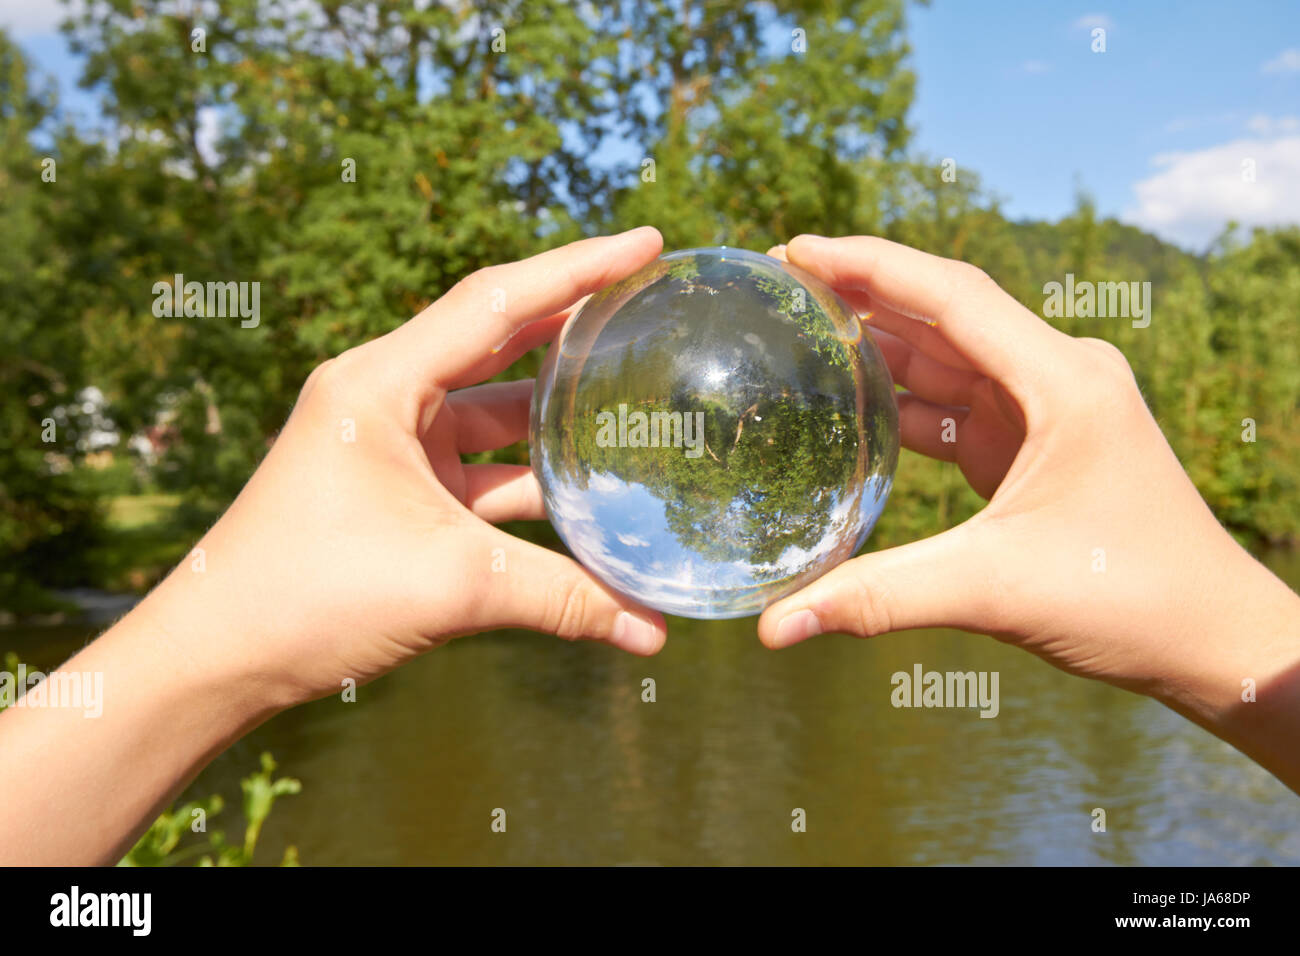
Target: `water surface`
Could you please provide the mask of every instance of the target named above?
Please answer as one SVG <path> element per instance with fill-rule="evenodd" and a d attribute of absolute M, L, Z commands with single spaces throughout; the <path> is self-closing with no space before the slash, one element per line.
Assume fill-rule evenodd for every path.
<path fill-rule="evenodd" d="M 460 640 L 359 691 L 358 703 L 325 700 L 281 715 L 223 754 L 192 786 L 191 795 L 221 791 L 236 811 L 239 778 L 256 767 L 258 752 L 269 749 L 304 791 L 279 802 L 265 829 L 259 859 L 273 863 L 291 842 L 307 864 L 971 864 L 1300 864 L 1300 799 L 1235 750 L 1158 704 L 1114 688 L 1073 678 L 992 639 L 941 631 L 916 631 L 867 641 L 828 637 L 774 654 L 758 645 L 752 619 L 705 622 L 672 619 L 668 648 L 651 661 L 522 632 L 499 632 Z M 976 710 L 894 709 L 890 676 L 919 662 L 928 670 L 999 671 L 1000 715 L 982 720 Z M 1 631 L 5 645 L 47 668 L 85 640 L 84 630 Z M 1300 584 L 1300 561 L 1292 555 L 1272 562 L 1293 587 Z M 1106 809 L 1107 833 L 1091 832 L 1092 809 Z M 807 833 L 791 832 L 792 809 L 807 811 Z M 490 831 L 493 809 L 507 811 L 507 833 Z M 645 678 L 656 681 L 656 703 L 641 702 Z"/>

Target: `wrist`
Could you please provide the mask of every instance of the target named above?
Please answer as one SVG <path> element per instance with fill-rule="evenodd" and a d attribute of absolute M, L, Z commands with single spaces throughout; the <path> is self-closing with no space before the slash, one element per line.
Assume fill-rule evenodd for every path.
<path fill-rule="evenodd" d="M 273 678 L 258 652 L 258 635 L 239 612 L 236 600 L 222 598 L 215 588 L 177 579 L 178 569 L 114 628 L 120 640 L 131 642 L 166 664 L 169 676 L 192 700 L 220 702 L 221 716 L 217 724 L 233 740 L 278 713 L 301 702 L 289 688 Z"/>
<path fill-rule="evenodd" d="M 0 720 L 0 748 L 7 759 L 0 766 L 0 818 L 10 825 L 0 835 L 0 861 L 33 864 L 113 864 L 125 854 L 142 831 L 211 760 L 277 710 L 273 697 L 228 662 L 194 651 L 202 642 L 220 637 L 195 630 L 181 633 L 152 596 L 58 669 L 93 681 L 96 709 L 71 707 L 10 708 Z"/>
<path fill-rule="evenodd" d="M 1300 754 L 1293 743 L 1300 738 L 1300 597 L 1258 562 L 1239 549 L 1237 556 L 1219 567 L 1218 600 L 1197 622 L 1197 631 L 1179 636 L 1188 645 L 1176 670 L 1164 676 L 1152 694 L 1158 700 L 1219 736 L 1277 775 L 1292 788 L 1300 790 Z"/>

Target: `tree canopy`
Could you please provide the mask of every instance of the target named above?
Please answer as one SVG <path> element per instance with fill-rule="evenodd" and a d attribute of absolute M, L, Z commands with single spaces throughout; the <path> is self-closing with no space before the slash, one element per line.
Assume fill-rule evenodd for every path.
<path fill-rule="evenodd" d="M 1259 231 L 1198 258 L 1128 226 L 1098 218 L 1087 198 L 1061 223 L 1010 223 L 970 170 L 944 177 L 939 162 L 910 150 L 908 116 L 913 93 L 903 0 L 767 4 L 650 0 L 595 3 L 239 0 L 189 4 L 163 0 L 108 0 L 78 7 L 64 28 L 100 110 L 92 124 L 73 124 L 13 41 L 0 32 L 0 298 L 5 308 L 0 355 L 0 608 L 30 604 L 35 586 L 83 581 L 105 494 L 84 466 L 95 414 L 110 417 L 122 439 L 163 426 L 169 436 L 135 481 L 183 492 L 195 528 L 230 501 L 272 442 L 310 368 L 327 357 L 398 325 L 475 268 L 525 256 L 569 239 L 647 222 L 660 227 L 670 248 L 722 244 L 762 250 L 799 232 L 876 233 L 981 266 L 1039 315 L 1046 283 L 1070 273 L 1096 281 L 1152 282 L 1153 322 L 1144 330 L 1110 318 L 1050 319 L 1071 333 L 1106 337 L 1124 349 L 1171 443 L 1222 521 L 1246 542 L 1300 540 L 1300 376 L 1293 316 L 1300 282 L 1300 230 Z M 876 544 L 937 531 L 980 506 L 951 467 L 906 455 Z M 156 315 L 154 285 L 184 281 L 260 284 L 260 317 L 254 328 L 226 315 Z M 106 397 L 102 411 L 82 395 L 92 386 Z M 506 374 L 533 374 L 536 355 Z"/>

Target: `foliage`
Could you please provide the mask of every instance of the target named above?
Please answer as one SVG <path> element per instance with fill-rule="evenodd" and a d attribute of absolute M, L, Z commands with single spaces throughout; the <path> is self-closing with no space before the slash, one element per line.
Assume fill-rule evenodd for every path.
<path fill-rule="evenodd" d="M 1010 223 L 970 170 L 944 177 L 939 162 L 908 151 L 911 92 L 904 0 L 799 0 L 786 4 L 628 0 L 598 6 L 543 0 L 414 5 L 396 0 L 238 0 L 184 6 L 165 0 L 108 0 L 71 9 L 65 34 L 85 59 L 83 83 L 99 100 L 97 129 L 74 128 L 12 41 L 0 33 L 0 227 L 6 239 L 0 281 L 0 607 L 19 610 L 46 602 L 38 587 L 123 577 L 104 563 L 104 490 L 82 470 L 91 424 L 77 398 L 88 385 L 101 388 L 122 437 L 159 427 L 170 436 L 148 482 L 182 496 L 170 534 L 187 541 L 232 499 L 275 438 L 312 366 L 407 319 L 474 268 L 523 257 L 577 236 L 652 222 L 673 248 L 721 243 L 760 250 L 798 233 L 875 233 L 982 266 L 1028 307 L 1042 314 L 1044 284 L 1069 272 L 1092 281 L 1151 281 L 1155 310 L 1150 329 L 1108 319 L 1055 320 L 1069 333 L 1106 337 L 1124 349 L 1173 446 L 1223 522 L 1246 542 L 1300 540 L 1293 315 L 1300 258 L 1294 229 L 1260 232 L 1199 258 L 1096 213 L 1086 198 L 1060 223 Z M 932 532 L 979 506 L 950 467 L 906 456 L 876 543 Z M 254 328 L 229 315 L 156 316 L 156 284 L 168 289 L 178 273 L 188 281 L 259 283 L 261 312 Z M 1258 442 L 1240 441 L 1244 418 L 1258 422 Z M 516 378 L 536 371 L 536 354 L 505 374 Z M 57 182 L 41 180 L 43 159 L 57 161 Z M 43 424 L 53 419 L 57 440 L 42 442 Z M 493 457 L 527 460 L 520 446 Z"/>
<path fill-rule="evenodd" d="M 261 754 L 261 769 L 244 778 L 241 782 L 243 812 L 246 824 L 242 843 L 228 843 L 224 831 L 217 830 L 205 835 L 207 839 L 183 846 L 182 841 L 193 831 L 197 820 L 206 821 L 224 810 L 224 801 L 218 793 L 162 813 L 118 866 L 172 866 L 200 855 L 198 866 L 252 866 L 262 827 L 278 797 L 300 793 L 301 783 L 293 778 L 272 778 L 277 765 L 269 753 Z M 291 845 L 285 850 L 280 866 L 298 866 L 297 849 Z"/>
<path fill-rule="evenodd" d="M 642 157 L 654 160 L 654 181 L 645 181 L 644 165 L 628 170 L 630 182 L 614 192 L 614 225 L 624 227 L 650 221 L 662 228 L 668 248 L 725 244 L 762 250 L 802 231 L 870 232 L 881 226 L 881 183 L 860 173 L 864 160 L 899 159 L 909 137 L 906 117 L 915 79 L 906 64 L 902 0 L 858 0 L 837 3 L 809 0 L 781 5 L 779 13 L 767 6 L 733 1 L 697 5 L 658 0 L 615 5 L 612 27 L 621 38 L 619 62 L 628 64 L 619 85 L 628 89 L 616 117 Z"/>
<path fill-rule="evenodd" d="M 234 844 L 227 842 L 224 831 L 206 832 L 207 820 L 222 812 L 226 803 L 218 793 L 161 813 L 118 866 L 172 866 L 202 854 L 198 862 L 200 866 L 252 866 L 262 828 L 278 797 L 300 793 L 301 785 L 297 779 L 273 776 L 277 766 L 270 753 L 262 753 L 260 760 L 260 769 L 241 780 L 242 808 L 246 823 L 242 843 Z M 16 687 L 20 660 L 14 652 L 6 652 L 3 658 L 3 667 Z M 296 847 L 288 846 L 282 859 L 280 866 L 297 866 L 298 860 Z M 203 833 L 207 838 L 188 845 L 181 844 L 190 833 Z M 0 700 L 0 712 L 7 708 L 4 700 Z M 195 829 L 200 819 L 205 829 Z"/>
<path fill-rule="evenodd" d="M 58 604 L 38 588 L 29 572 L 32 566 L 51 569 L 43 584 L 61 585 L 85 570 L 79 555 L 97 536 L 100 514 L 94 493 L 71 464 L 87 426 L 77 394 L 87 381 L 79 321 L 66 310 L 78 308 L 77 293 L 66 290 L 66 276 L 78 266 L 78 255 L 49 241 L 51 232 L 73 230 L 80 217 L 72 198 L 46 187 L 41 180 L 41 155 L 30 140 L 36 131 L 49 125 L 53 107 L 52 95 L 31 82 L 20 50 L 0 31 L 0 229 L 5 251 L 0 257 L 0 300 L 5 306 L 0 329 L 0 609 L 24 611 L 49 611 Z"/>

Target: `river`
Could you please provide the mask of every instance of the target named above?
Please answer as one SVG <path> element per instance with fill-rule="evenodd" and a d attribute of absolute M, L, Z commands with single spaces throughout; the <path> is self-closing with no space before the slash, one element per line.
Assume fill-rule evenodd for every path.
<path fill-rule="evenodd" d="M 329 699 L 282 714 L 239 742 L 203 772 L 186 795 L 224 794 L 228 807 L 213 824 L 238 830 L 238 782 L 268 749 L 304 790 L 279 802 L 264 829 L 257 859 L 274 863 L 291 842 L 305 864 L 1300 864 L 1300 799 L 1237 751 L 1153 701 L 1058 672 L 1034 657 L 987 638 L 942 631 L 917 631 L 865 641 L 825 637 L 776 654 L 758 645 L 752 619 L 705 623 L 673 619 L 666 651 L 651 661 L 526 633 L 500 632 L 462 639 L 359 691 L 355 704 Z M 891 674 L 924 670 L 998 672 L 999 714 L 988 720 L 971 708 L 894 708 Z M 0 630 L 0 646 L 43 668 L 58 663 L 90 636 L 84 627 Z M 1268 561 L 1293 587 L 1300 587 L 1300 555 L 1274 555 Z M 491 829 L 496 809 L 505 810 L 505 833 Z M 645 679 L 654 679 L 655 702 L 642 701 Z M 1105 810 L 1105 832 L 1094 832 L 1095 809 Z M 803 811 L 806 832 L 792 831 L 796 808 Z"/>

